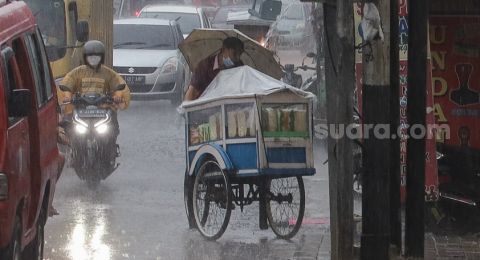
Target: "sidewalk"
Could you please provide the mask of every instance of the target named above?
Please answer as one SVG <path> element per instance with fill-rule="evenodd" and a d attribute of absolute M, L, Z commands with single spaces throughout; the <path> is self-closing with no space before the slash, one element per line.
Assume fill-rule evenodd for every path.
<path fill-rule="evenodd" d="M 480 259 L 480 235 L 474 236 L 463 237 L 457 236 L 440 236 L 429 233 L 425 235 L 425 259 L 445 260 L 450 259 L 469 259 L 476 260 Z"/>
<path fill-rule="evenodd" d="M 449 260 L 453 259 L 460 260 L 480 260 L 480 235 L 467 237 L 453 236 L 438 236 L 428 232 L 425 236 L 425 255 L 424 259 L 429 260 Z M 316 258 L 312 258 L 315 250 L 306 244 L 301 250 L 294 253 L 294 258 L 288 258 L 291 259 L 300 259 L 304 260 L 308 259 L 327 260 L 331 259 L 330 256 L 330 247 L 331 243 L 329 234 L 317 235 L 319 237 L 316 244 L 317 248 Z"/>
<path fill-rule="evenodd" d="M 290 246 L 286 246 L 282 248 L 278 248 L 270 251 L 271 253 L 267 259 L 277 259 L 300 260 L 330 260 L 330 234 L 313 234 L 311 235 L 304 235 L 304 242 L 299 247 L 294 250 L 292 250 Z"/>
<path fill-rule="evenodd" d="M 329 234 L 324 236 L 322 241 L 319 247 L 317 256 L 317 260 L 330 260 L 331 243 L 330 236 Z"/>

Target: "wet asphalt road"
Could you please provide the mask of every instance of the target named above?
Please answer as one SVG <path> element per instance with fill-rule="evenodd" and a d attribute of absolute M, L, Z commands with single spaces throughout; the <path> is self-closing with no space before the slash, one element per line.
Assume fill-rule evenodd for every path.
<path fill-rule="evenodd" d="M 45 259 L 100 260 L 123 259 L 289 259 L 296 253 L 310 250 L 314 255 L 323 234 L 328 233 L 328 179 L 324 162 L 326 158 L 320 144 L 315 145 L 315 152 L 317 175 L 305 178 L 306 194 L 306 202 L 305 223 L 295 238 L 290 241 L 277 240 L 271 230 L 261 231 L 258 227 L 258 203 L 246 207 L 242 214 L 239 209 L 233 211 L 228 228 L 223 237 L 216 242 L 206 242 L 196 230 L 188 230 L 183 201 L 183 177 L 185 165 L 184 156 L 184 122 L 168 101 L 151 101 L 147 102 L 132 102 L 130 109 L 119 114 L 121 132 L 118 142 L 121 148 L 120 167 L 94 191 L 87 188 L 86 184 L 79 180 L 71 168 L 65 168 L 58 183 L 54 201 L 54 205 L 60 214 L 49 219 L 46 226 Z"/>

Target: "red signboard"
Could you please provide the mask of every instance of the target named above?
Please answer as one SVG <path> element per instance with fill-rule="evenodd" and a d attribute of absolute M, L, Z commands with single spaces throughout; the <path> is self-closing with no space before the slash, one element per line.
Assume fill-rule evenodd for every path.
<path fill-rule="evenodd" d="M 438 133 L 438 141 L 449 145 L 460 146 L 468 146 L 478 149 L 480 148 L 480 32 L 480 16 L 432 16 L 430 20 L 430 44 L 433 70 L 432 74 L 434 103 L 434 112 L 437 124 L 448 124 L 450 130 Z"/>
<path fill-rule="evenodd" d="M 434 103 L 432 83 L 432 67 L 430 51 L 428 52 L 427 67 L 427 81 L 426 120 L 426 135 L 427 133 L 426 140 L 425 169 L 425 201 L 434 201 L 438 200 L 439 196 L 438 183 L 438 166 L 436 156 L 436 139 L 435 141 L 436 132 L 438 129 L 435 125 L 435 119 L 433 111 L 434 111 L 433 107 Z"/>

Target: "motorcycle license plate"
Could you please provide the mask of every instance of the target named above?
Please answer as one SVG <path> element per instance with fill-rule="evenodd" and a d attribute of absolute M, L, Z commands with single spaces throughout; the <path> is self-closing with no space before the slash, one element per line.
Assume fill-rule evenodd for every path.
<path fill-rule="evenodd" d="M 139 76 L 125 75 L 123 76 L 125 80 L 128 85 L 132 85 L 145 84 L 145 76 Z"/>
<path fill-rule="evenodd" d="M 77 112 L 77 113 L 79 117 L 90 118 L 104 118 L 107 112 L 105 109 L 83 109 L 78 111 Z"/>

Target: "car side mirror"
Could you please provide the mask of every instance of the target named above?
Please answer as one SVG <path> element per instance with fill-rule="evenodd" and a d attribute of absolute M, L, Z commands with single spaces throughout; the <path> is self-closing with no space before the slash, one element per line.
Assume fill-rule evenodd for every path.
<path fill-rule="evenodd" d="M 8 106 L 9 117 L 25 117 L 29 115 L 31 111 L 31 108 L 32 94 L 30 90 L 24 89 L 16 89 L 11 92 L 11 94 Z"/>
<path fill-rule="evenodd" d="M 77 22 L 76 29 L 76 36 L 78 41 L 80 42 L 84 42 L 88 41 L 89 35 L 89 25 L 88 21 L 84 20 L 81 20 Z"/>
<path fill-rule="evenodd" d="M 281 1 L 273 0 L 265 0 L 260 6 L 259 10 L 260 18 L 268 20 L 276 20 L 277 16 L 279 15 L 281 11 L 282 3 Z"/>

